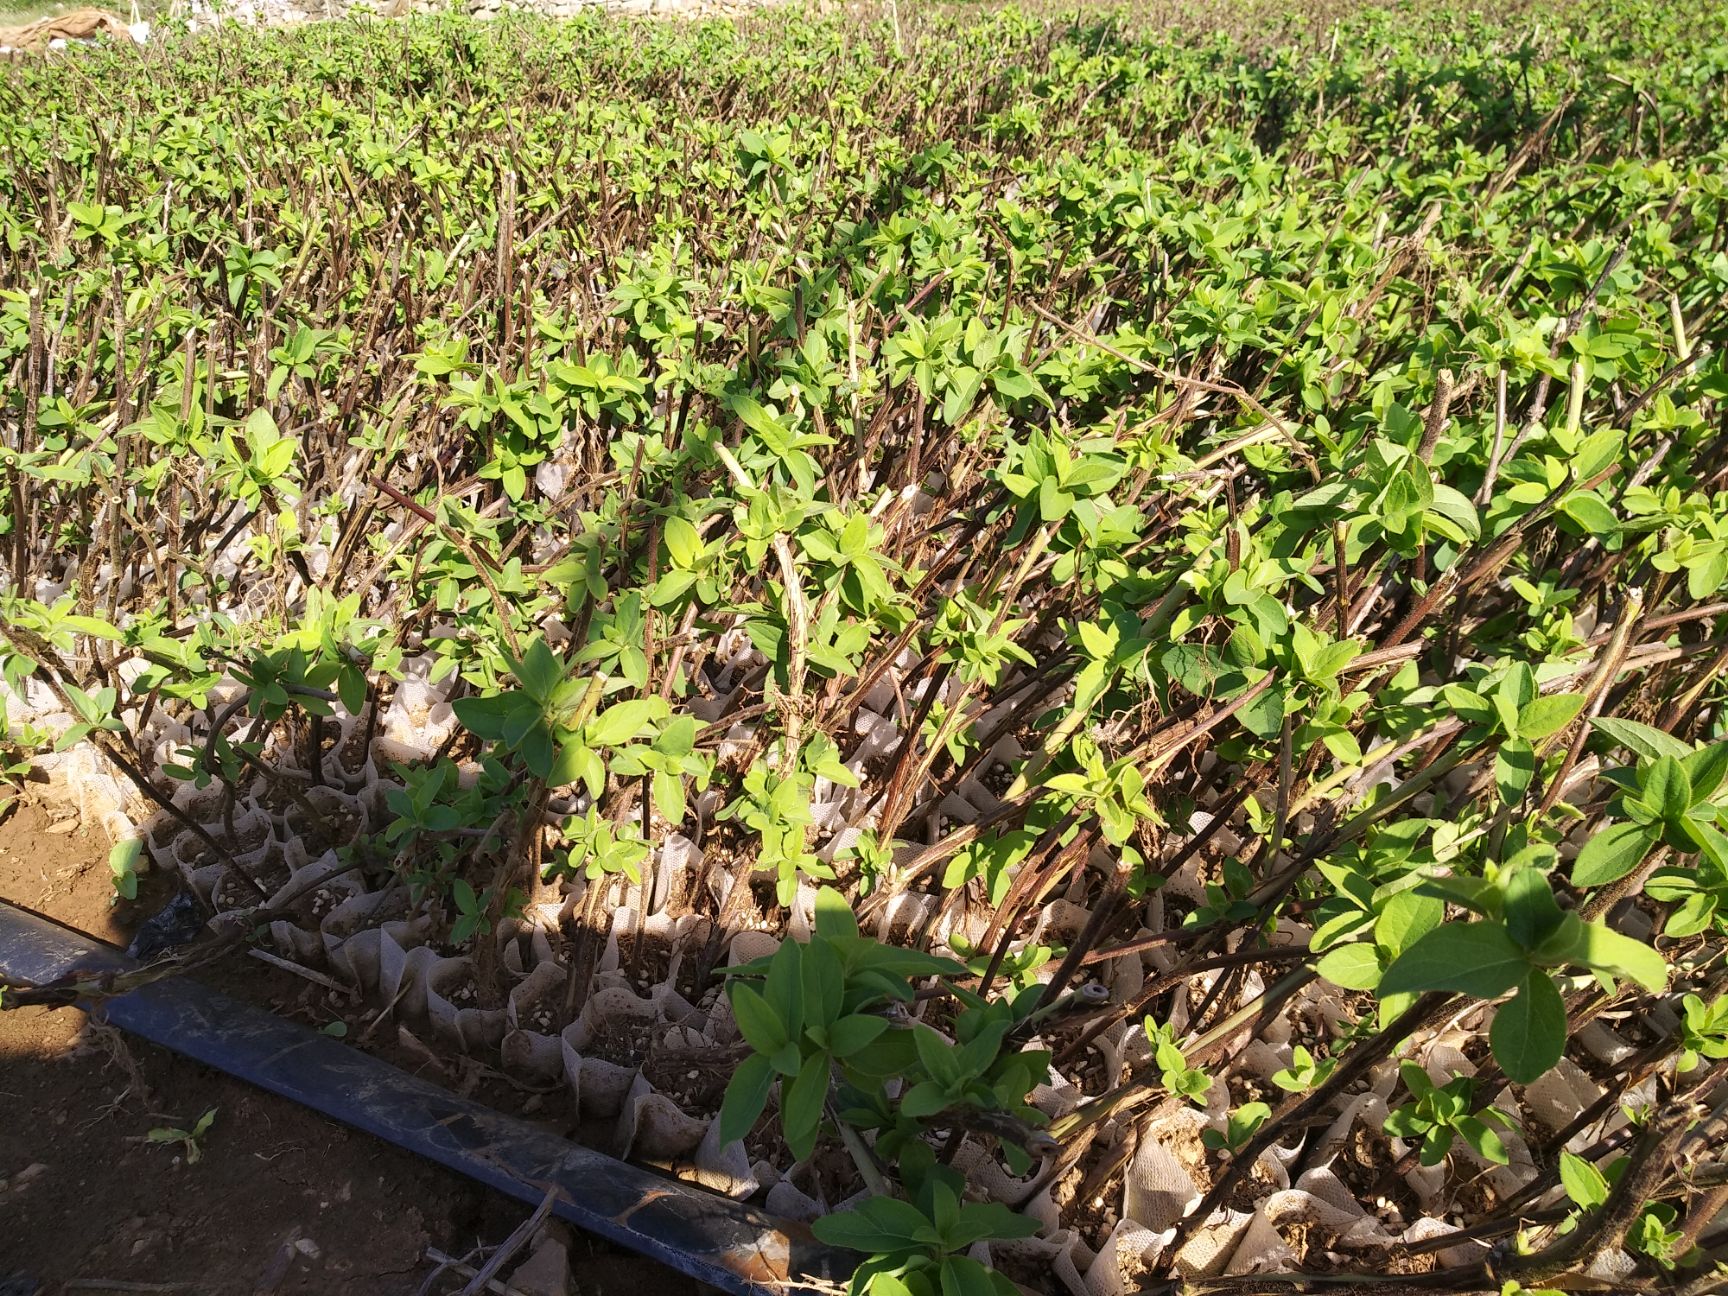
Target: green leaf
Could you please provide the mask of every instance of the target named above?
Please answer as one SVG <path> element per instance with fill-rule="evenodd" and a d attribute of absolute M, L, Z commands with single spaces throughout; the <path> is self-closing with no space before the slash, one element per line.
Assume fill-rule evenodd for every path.
<path fill-rule="evenodd" d="M 1593 1209 L 1605 1203 L 1609 1194 L 1609 1185 L 1604 1175 L 1594 1164 L 1571 1152 L 1562 1150 L 1559 1159 L 1560 1178 L 1567 1195 L 1574 1204 L 1585 1210 Z"/>
<path fill-rule="evenodd" d="M 345 709 L 353 716 L 359 716 L 363 712 L 369 689 L 366 677 L 362 671 L 350 668 L 339 671 L 336 681 L 338 695 Z"/>
<path fill-rule="evenodd" d="M 1437 990 L 1460 992 L 1480 998 L 1494 998 L 1522 982 L 1530 966 L 1528 957 L 1503 925 L 1487 922 L 1446 924 L 1428 933 L 1397 958 L 1383 975 L 1378 987 L 1380 994 Z"/>
<path fill-rule="evenodd" d="M 942 1258 L 939 1269 L 939 1284 L 941 1296 L 996 1296 L 996 1291 L 990 1271 L 979 1262 L 965 1255 L 947 1255 Z"/>
<path fill-rule="evenodd" d="M 1549 936 L 1561 923 L 1563 916 L 1547 878 L 1535 867 L 1525 867 L 1512 872 L 1504 887 L 1504 912 L 1507 929 L 1515 941 L 1526 950 L 1533 949 Z"/>
<path fill-rule="evenodd" d="M 1473 504 L 1463 493 L 1452 487 L 1444 484 L 1436 484 L 1433 489 L 1433 501 L 1430 507 L 1431 512 L 1452 523 L 1457 534 L 1447 537 L 1455 540 L 1475 541 L 1481 534 L 1480 520 Z"/>
<path fill-rule="evenodd" d="M 136 865 L 143 848 L 142 839 L 130 838 L 117 842 L 110 850 L 108 861 L 116 894 L 127 900 L 136 900 L 138 884 Z"/>
<path fill-rule="evenodd" d="M 1419 1161 L 1424 1166 L 1434 1166 L 1440 1164 L 1445 1158 L 1450 1148 L 1452 1132 L 1448 1126 L 1436 1126 L 1428 1130 L 1421 1143 Z"/>
<path fill-rule="evenodd" d="M 584 745 L 572 743 L 565 746 L 564 752 L 568 754 L 568 768 L 575 780 L 580 780 L 592 798 L 597 801 L 603 792 L 606 779 L 606 768 L 598 753 Z"/>
<path fill-rule="evenodd" d="M 1719 742 L 1700 748 L 1681 759 L 1691 785 L 1693 807 L 1705 803 L 1716 791 L 1728 775 L 1728 742 Z"/>
<path fill-rule="evenodd" d="M 495 741 L 502 738 L 505 717 L 515 708 L 513 695 L 495 695 L 486 697 L 465 697 L 457 699 L 452 703 L 453 710 L 460 723 L 478 738 Z"/>
<path fill-rule="evenodd" d="M 840 892 L 830 887 L 824 887 L 818 890 L 814 904 L 814 927 L 817 936 L 825 938 L 857 938 L 859 934 L 857 920 L 845 898 Z"/>
<path fill-rule="evenodd" d="M 697 584 L 697 575 L 687 571 L 675 569 L 665 573 L 647 589 L 646 594 L 649 603 L 656 608 L 665 608 L 675 603 Z"/>
<path fill-rule="evenodd" d="M 1591 722 L 1592 726 L 1609 737 L 1617 744 L 1627 748 L 1640 756 L 1654 760 L 1666 755 L 1681 759 L 1690 754 L 1691 748 L 1684 742 L 1663 731 L 1641 723 L 1616 717 L 1596 717 Z"/>
<path fill-rule="evenodd" d="M 1314 965 L 1316 973 L 1326 980 L 1345 989 L 1364 991 L 1374 991 L 1380 984 L 1383 972 L 1380 956 L 1374 945 L 1367 943 L 1355 943 L 1337 947 L 1327 952 Z"/>
<path fill-rule="evenodd" d="M 957 1051 L 957 1063 L 960 1074 L 965 1080 L 970 1081 L 984 1074 L 996 1058 L 1009 1026 L 1008 1021 L 995 1021 L 984 1026 L 975 1037 L 970 1040 Z"/>
<path fill-rule="evenodd" d="M 981 1239 L 1012 1240 L 1027 1238 L 1036 1234 L 1040 1226 L 1037 1220 L 1015 1211 L 1000 1202 L 966 1203 L 960 1209 L 958 1219 L 943 1232 L 943 1244 L 954 1251 L 963 1250 Z"/>
<path fill-rule="evenodd" d="M 1441 925 L 1444 919 L 1445 902 L 1439 897 L 1413 888 L 1396 893 L 1387 900 L 1375 921 L 1374 942 L 1391 955 L 1399 954 L 1422 936 Z"/>
<path fill-rule="evenodd" d="M 913 1027 L 915 1044 L 920 1061 L 932 1078 L 946 1087 L 951 1088 L 960 1084 L 963 1078 L 954 1048 L 933 1029 L 920 1023 Z"/>
<path fill-rule="evenodd" d="M 899 1108 L 902 1115 L 915 1120 L 925 1119 L 945 1109 L 949 1104 L 947 1090 L 935 1080 L 924 1080 L 911 1087 L 901 1098 Z"/>
<path fill-rule="evenodd" d="M 116 642 L 123 642 L 124 636 L 111 623 L 96 617 L 76 614 L 67 614 L 57 618 L 60 625 L 64 627 L 86 635 Z"/>
<path fill-rule="evenodd" d="M 663 537 L 674 564 L 681 568 L 689 568 L 697 561 L 701 547 L 699 532 L 694 525 L 682 517 L 673 516 L 666 519 L 663 529 Z"/>
<path fill-rule="evenodd" d="M 671 824 L 681 824 L 687 811 L 687 801 L 683 779 L 677 774 L 664 769 L 654 770 L 651 780 L 652 793 L 655 806 L 663 817 Z"/>
<path fill-rule="evenodd" d="M 734 1072 L 726 1090 L 720 1114 L 719 1137 L 723 1143 L 730 1143 L 742 1138 L 753 1128 L 765 1106 L 775 1075 L 767 1057 L 758 1053 L 746 1058 Z"/>
<path fill-rule="evenodd" d="M 1501 744 L 1496 754 L 1494 766 L 1494 777 L 1497 791 L 1503 803 L 1510 806 L 1515 805 L 1522 799 L 1534 776 L 1536 763 L 1534 751 L 1529 741 L 1521 737 L 1508 739 Z"/>
<path fill-rule="evenodd" d="M 521 660 L 514 665 L 513 674 L 527 692 L 536 699 L 546 699 L 562 678 L 563 670 L 561 663 L 542 639 L 537 638 L 530 643 Z"/>
<path fill-rule="evenodd" d="M 511 748 L 519 748 L 531 732 L 543 726 L 543 716 L 539 707 L 522 692 L 509 695 L 511 701 L 509 709 L 503 717 L 501 738 L 505 745 Z"/>
<path fill-rule="evenodd" d="M 549 780 L 556 763 L 556 753 L 550 731 L 541 723 L 535 723 L 516 746 L 524 763 L 532 773 L 543 780 Z"/>
<path fill-rule="evenodd" d="M 590 746 L 619 746 L 640 736 L 665 712 L 666 703 L 658 698 L 639 698 L 618 703 L 599 713 L 589 724 L 586 735 Z"/>
<path fill-rule="evenodd" d="M 108 863 L 111 871 L 116 877 L 134 872 L 143 850 L 143 840 L 138 838 L 127 838 L 115 843 L 111 848 L 108 857 Z"/>
<path fill-rule="evenodd" d="M 1560 501 L 1558 509 L 1574 521 L 1589 535 L 1600 537 L 1612 537 L 1619 531 L 1619 521 L 1613 511 L 1595 492 L 1578 490 L 1573 492 Z"/>
<path fill-rule="evenodd" d="M 1341 513 L 1340 505 L 1361 489 L 1359 483 L 1341 478 L 1313 488 L 1292 500 L 1287 507 L 1291 511 L 1318 511 L 1336 515 Z"/>
<path fill-rule="evenodd" d="M 1641 777 L 1639 799 L 1665 823 L 1679 824 L 1692 803 L 1692 791 L 1690 777 L 1678 758 L 1671 756 L 1662 756 Z"/>
<path fill-rule="evenodd" d="M 1285 715 L 1286 701 L 1284 694 L 1276 688 L 1269 688 L 1244 706 L 1237 714 L 1238 720 L 1249 732 L 1262 739 L 1272 739 L 1279 736 Z"/>
<path fill-rule="evenodd" d="M 1519 710 L 1538 696 L 1537 684 L 1531 667 L 1526 662 L 1514 662 L 1501 679 L 1492 697 L 1493 704 L 1499 712 L 1506 730 L 1510 733 L 1515 731 Z"/>
<path fill-rule="evenodd" d="M 914 1293 L 910 1287 L 898 1277 L 891 1273 L 879 1271 L 869 1275 L 868 1285 L 859 1296 L 929 1296 L 928 1283 L 920 1284 L 920 1292 Z M 849 1290 L 857 1291 L 856 1287 Z"/>
<path fill-rule="evenodd" d="M 793 940 L 785 940 L 769 960 L 763 991 L 765 1000 L 783 1026 L 789 1039 L 797 1039 L 801 1032 L 804 1018 L 802 968 L 804 947 Z"/>
<path fill-rule="evenodd" d="M 819 1217 L 811 1223 L 811 1229 L 818 1239 L 826 1244 L 876 1255 L 883 1255 L 935 1244 L 940 1240 L 929 1220 L 910 1203 L 893 1198 L 874 1196 L 857 1209 Z"/>
<path fill-rule="evenodd" d="M 1521 737 L 1533 741 L 1542 740 L 1562 730 L 1573 721 L 1582 709 L 1587 699 L 1584 694 L 1563 693 L 1537 697 L 1520 708 L 1518 715 L 1518 732 Z"/>
<path fill-rule="evenodd" d="M 1436 1093 L 1436 1087 L 1425 1069 L 1420 1063 L 1407 1059 L 1399 1063 L 1400 1077 L 1406 1088 L 1414 1098 L 1421 1099 Z"/>
<path fill-rule="evenodd" d="M 728 987 L 733 1014 L 745 1039 L 757 1054 L 773 1054 L 788 1042 L 787 1030 L 781 1020 L 760 993 L 753 988 L 740 982 L 731 982 Z"/>
<path fill-rule="evenodd" d="M 1708 822 L 1690 816 L 1685 824 L 1686 832 L 1701 854 L 1700 868 L 1687 872 L 1720 879 L 1728 879 L 1728 836 Z M 1650 884 L 1655 884 L 1658 877 L 1669 878 L 1674 876 L 1673 869 L 1656 869 L 1646 885 L 1647 894 Z"/>
<path fill-rule="evenodd" d="M 1642 862 L 1656 841 L 1649 829 L 1636 823 L 1624 822 L 1610 825 L 1598 831 L 1586 842 L 1573 863 L 1571 875 L 1573 884 L 1582 889 L 1595 888 L 1617 880 L 1633 872 Z"/>
<path fill-rule="evenodd" d="M 790 429 L 769 413 L 767 409 L 751 397 L 740 393 L 728 393 L 724 398 L 725 406 L 752 431 L 765 438 L 771 446 L 784 444 L 791 434 Z"/>
<path fill-rule="evenodd" d="M 1566 1018 L 1564 1002 L 1551 977 L 1544 972 L 1533 970 L 1515 996 L 1497 1009 L 1490 1031 L 1490 1044 L 1495 1058 L 1509 1079 L 1518 1084 L 1532 1083 L 1556 1064 L 1563 1053 L 1566 1037 Z"/>
<path fill-rule="evenodd" d="M 805 1026 L 827 1028 L 839 1019 L 844 993 L 844 969 L 838 956 L 827 942 L 818 940 L 803 947 L 802 962 L 803 986 L 803 1013 Z"/>
<path fill-rule="evenodd" d="M 472 914 L 479 910 L 479 899 L 472 885 L 464 879 L 456 878 L 452 885 L 452 893 L 459 911 L 465 914 Z"/>
<path fill-rule="evenodd" d="M 1571 931 L 1572 940 L 1565 952 L 1565 961 L 1581 965 L 1599 973 L 1631 979 L 1653 994 L 1665 990 L 1668 979 L 1668 965 L 1660 953 L 1643 943 L 1614 931 L 1600 922 L 1579 922 Z"/>
<path fill-rule="evenodd" d="M 844 1059 L 866 1048 L 888 1029 L 889 1024 L 886 1018 L 872 1014 L 853 1014 L 840 1018 L 829 1031 L 829 1048 L 835 1057 Z"/>
<path fill-rule="evenodd" d="M 1501 1165 L 1509 1164 L 1509 1157 L 1499 1136 L 1480 1119 L 1473 1116 L 1466 1116 L 1456 1122 L 1455 1129 L 1484 1160 Z"/>
<path fill-rule="evenodd" d="M 788 1147 L 796 1159 L 805 1160 L 813 1152 L 830 1083 L 828 1058 L 823 1053 L 807 1059 L 788 1089 L 783 1085 L 782 1112 L 783 1134 Z"/>

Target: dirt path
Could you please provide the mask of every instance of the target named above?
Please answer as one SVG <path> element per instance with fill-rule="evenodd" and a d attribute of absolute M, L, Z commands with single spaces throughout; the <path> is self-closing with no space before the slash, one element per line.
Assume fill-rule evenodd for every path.
<path fill-rule="evenodd" d="M 90 1022 L 76 1010 L 0 1012 L 0 1288 L 2 1296 L 148 1290 L 206 1296 L 441 1296 L 463 1285 L 448 1275 L 427 1288 L 436 1267 L 425 1258 L 429 1247 L 457 1256 L 502 1238 L 528 1213 L 525 1207 L 454 1174 L 180 1057 Z M 39 805 L 29 805 L 0 825 L 0 896 L 121 945 L 135 919 L 162 902 L 165 878 L 147 883 L 137 905 L 111 906 L 105 839 Z M 571 1241 L 571 1290 L 591 1296 L 699 1296 L 698 1284 L 579 1235 Z M 240 966 L 246 997 L 292 1006 L 301 988 L 291 977 Z M 144 1141 L 152 1128 L 189 1127 L 212 1108 L 216 1114 L 194 1165 L 179 1147 Z"/>

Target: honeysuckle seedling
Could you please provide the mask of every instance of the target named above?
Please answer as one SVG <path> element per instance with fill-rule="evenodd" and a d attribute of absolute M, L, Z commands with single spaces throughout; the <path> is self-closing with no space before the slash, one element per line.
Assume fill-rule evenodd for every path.
<path fill-rule="evenodd" d="M 1121 845 L 1129 841 L 1140 822 L 1157 822 L 1157 814 L 1146 794 L 1144 777 L 1132 760 L 1124 759 L 1106 765 L 1096 745 L 1084 739 L 1077 739 L 1073 749 L 1083 765 L 1079 770 L 1054 775 L 1046 780 L 1045 786 L 1088 807 L 1097 816 L 1105 838 L 1113 844 Z"/>
<path fill-rule="evenodd" d="M 1571 724 L 1587 701 L 1581 693 L 1540 693 L 1534 670 L 1525 662 L 1513 662 L 1500 673 L 1496 682 L 1482 681 L 1479 692 L 1464 684 L 1448 684 L 1439 689 L 1439 696 L 1470 729 L 1465 741 L 1480 742 L 1495 740 L 1494 779 L 1502 803 L 1509 806 L 1519 803 L 1537 773 L 1539 746 Z"/>
<path fill-rule="evenodd" d="M 266 398 L 273 402 L 280 397 L 283 388 L 290 379 L 298 378 L 314 385 L 324 372 L 347 353 L 349 342 L 337 330 L 316 328 L 301 324 L 279 345 L 268 352 L 272 368 L 265 387 Z"/>
<path fill-rule="evenodd" d="M 724 539 L 704 542 L 696 525 L 685 517 L 674 515 L 663 520 L 662 535 L 668 561 L 662 568 L 662 574 L 647 593 L 648 602 L 659 609 L 678 605 L 691 591 L 702 605 L 710 606 L 721 603 L 724 589 L 722 582 L 727 546 Z"/>
<path fill-rule="evenodd" d="M 1328 885 L 1315 910 L 1315 930 L 1309 948 L 1323 956 L 1313 965 L 1320 976 L 1346 989 L 1376 991 L 1384 970 L 1409 946 L 1442 923 L 1446 907 L 1443 898 L 1420 889 L 1422 881 L 1436 870 L 1433 849 L 1421 843 L 1439 835 L 1433 823 L 1412 819 L 1376 831 L 1354 856 L 1316 861 L 1316 869 Z M 1410 996 L 1379 995 L 1381 1021 L 1388 1022 L 1413 1001 Z M 1349 941 L 1350 936 L 1366 936 L 1365 940 Z"/>
<path fill-rule="evenodd" d="M 790 906 L 796 894 L 800 876 L 822 879 L 833 878 L 833 870 L 808 848 L 807 831 L 814 820 L 811 808 L 814 775 L 799 768 L 784 776 L 760 763 L 747 772 L 741 784 L 740 796 L 717 812 L 720 820 L 737 820 L 754 831 L 761 843 L 754 867 L 774 873 L 778 903 Z"/>
<path fill-rule="evenodd" d="M 1719 996 L 1708 1005 L 1698 994 L 1688 993 L 1681 998 L 1680 1049 L 1676 1059 L 1676 1070 L 1683 1074 L 1695 1069 L 1706 1059 L 1713 1061 L 1728 1058 L 1728 995 Z"/>
<path fill-rule="evenodd" d="M 1580 1211 L 1596 1210 L 1608 1200 L 1611 1184 L 1610 1179 L 1595 1165 L 1583 1157 L 1563 1149 L 1560 1154 L 1558 1168 L 1561 1182 L 1567 1196 Z M 1617 1164 L 1623 1164 L 1623 1159 L 1617 1159 Z"/>
<path fill-rule="evenodd" d="M 1221 923 L 1236 924 L 1246 922 L 1259 913 L 1259 907 L 1249 899 L 1255 885 L 1253 876 L 1241 861 L 1232 857 L 1223 861 L 1220 871 L 1221 881 L 1204 883 L 1204 899 L 1183 921 L 1186 927 L 1202 927 Z"/>
<path fill-rule="evenodd" d="M 596 670 L 616 678 L 619 687 L 626 685 L 642 690 L 648 689 L 649 667 L 644 647 L 646 631 L 644 598 L 633 589 L 614 598 L 611 608 L 593 613 L 588 641 L 576 654 L 577 660 L 592 664 Z"/>
<path fill-rule="evenodd" d="M 1328 1078 L 1337 1065 L 1336 1057 L 1317 1059 L 1306 1046 L 1298 1044 L 1292 1048 L 1292 1059 L 1290 1065 L 1273 1073 L 1271 1078 L 1274 1084 L 1287 1092 L 1300 1093 L 1305 1092 Z"/>
<path fill-rule="evenodd" d="M 1523 1084 L 1537 1079 L 1560 1059 L 1567 1035 L 1566 1012 L 1553 974 L 1572 967 L 1589 970 L 1607 989 L 1626 979 L 1656 993 L 1667 987 L 1668 968 L 1660 953 L 1598 921 L 1587 921 L 1559 907 L 1545 870 L 1553 865 L 1552 849 L 1531 846 L 1503 865 L 1487 865 L 1483 879 L 1435 881 L 1424 885 L 1480 915 L 1475 921 L 1442 924 L 1415 941 L 1390 964 L 1374 988 L 1378 994 L 1452 991 L 1490 1000 L 1515 990 L 1513 998 L 1498 1008 L 1489 1034 L 1494 1056 L 1510 1079 Z"/>
<path fill-rule="evenodd" d="M 1228 1113 L 1224 1130 L 1209 1128 L 1201 1132 L 1202 1143 L 1211 1150 L 1237 1153 L 1244 1147 L 1272 1113 L 1269 1104 L 1257 1101 L 1244 1104 Z"/>
<path fill-rule="evenodd" d="M 1658 843 L 1684 854 L 1700 854 L 1700 865 L 1694 876 L 1672 870 L 1663 877 L 1664 899 L 1683 898 L 1678 935 L 1700 928 L 1714 911 L 1715 880 L 1728 870 L 1728 836 L 1722 829 L 1728 822 L 1728 742 L 1695 747 L 1651 727 L 1615 717 L 1597 717 L 1592 725 L 1617 745 L 1628 748 L 1641 758 L 1636 766 L 1606 771 L 1604 775 L 1623 790 L 1608 806 L 1623 822 L 1612 823 L 1594 833 L 1573 862 L 1572 881 L 1582 889 L 1608 885 L 1634 872 Z"/>
<path fill-rule="evenodd" d="M 658 697 L 630 699 L 599 708 L 607 676 L 585 676 L 552 652 L 543 639 L 536 638 L 510 667 L 517 688 L 485 696 L 458 699 L 453 706 L 460 722 L 478 737 L 496 741 L 550 788 L 581 782 L 591 797 L 600 797 L 608 771 L 602 753 L 653 737 L 670 711 L 666 702 Z"/>
<path fill-rule="evenodd" d="M 707 788 L 713 776 L 715 761 L 711 753 L 697 749 L 696 744 L 701 727 L 692 715 L 677 715 L 666 722 L 647 744 L 636 742 L 613 749 L 609 762 L 610 772 L 621 777 L 648 777 L 655 806 L 670 825 L 682 824 L 688 811 L 688 788 L 699 793 Z"/>
<path fill-rule="evenodd" d="M 268 410 L 260 408 L 248 417 L 238 438 L 225 430 L 219 441 L 220 459 L 215 469 L 217 479 L 241 502 L 252 508 L 276 498 L 292 498 L 297 494 L 299 441 L 281 433 Z"/>
<path fill-rule="evenodd" d="M 596 353 L 580 364 L 556 360 L 549 363 L 546 372 L 569 403 L 578 404 L 589 420 L 599 422 L 604 418 L 627 423 L 644 409 L 647 387 L 637 352 L 624 348 L 616 359 L 604 353 Z"/>
<path fill-rule="evenodd" d="M 600 814 L 597 806 L 591 805 L 584 814 L 567 818 L 560 829 L 568 848 L 554 854 L 547 864 L 545 872 L 581 875 L 591 882 L 620 873 L 634 883 L 642 883 L 641 864 L 649 857 L 651 847 L 634 821 L 617 824 Z"/>
<path fill-rule="evenodd" d="M 920 1070 L 898 1101 L 897 1116 L 903 1120 L 945 1122 L 997 1137 L 1012 1173 L 1024 1173 L 1031 1165 L 1030 1153 L 1053 1150 L 1048 1137 L 1037 1132 L 1047 1118 L 1027 1102 L 1027 1095 L 1049 1074 L 1050 1051 L 1015 1044 L 1014 1035 L 1028 1032 L 1032 1024 L 1066 1007 L 1061 1002 L 1040 1008 L 1044 987 L 1028 980 L 1000 997 L 986 999 L 957 985 L 951 991 L 963 1007 L 954 1021 L 952 1043 L 927 1026 L 913 1028 Z"/>
<path fill-rule="evenodd" d="M 867 896 L 883 885 L 892 885 L 894 881 L 894 852 L 890 844 L 881 842 L 874 831 L 866 829 L 859 832 L 852 842 L 840 852 L 837 858 L 852 861 L 857 869 L 860 880 L 860 893 Z"/>
<path fill-rule="evenodd" d="M 1385 1133 L 1420 1142 L 1419 1161 L 1424 1166 L 1436 1166 L 1446 1159 L 1455 1139 L 1462 1139 L 1482 1160 L 1501 1165 L 1509 1164 L 1509 1154 L 1490 1124 L 1511 1127 L 1511 1119 L 1492 1105 L 1474 1112 L 1470 1111 L 1476 1083 L 1471 1077 L 1459 1076 L 1438 1087 L 1419 1064 L 1407 1060 L 1400 1064 L 1400 1076 L 1411 1101 L 1393 1109 L 1384 1122 Z"/>
<path fill-rule="evenodd" d="M 1120 481 L 1125 467 L 1109 445 L 1083 443 L 1072 447 L 1041 432 L 1034 432 L 1024 444 L 1010 443 L 999 481 L 1021 505 L 1008 543 L 1017 544 L 1039 527 L 1058 527 L 1072 518 L 1080 534 L 1095 534 L 1109 506 L 1108 491 Z"/>
<path fill-rule="evenodd" d="M 80 239 L 97 239 L 110 244 L 117 242 L 128 225 L 140 219 L 140 213 L 127 213 L 124 208 L 111 204 L 105 206 L 81 202 L 68 202 L 66 210 L 72 221 L 72 237 Z"/>
<path fill-rule="evenodd" d="M 728 970 L 727 996 L 740 1030 L 752 1051 L 730 1080 L 720 1115 L 720 1136 L 725 1142 L 744 1137 L 760 1117 L 776 1079 L 781 1084 L 781 1133 L 796 1156 L 807 1157 L 815 1145 L 836 1067 L 863 1075 L 893 1074 L 911 1063 L 917 1047 L 904 1029 L 882 1044 L 891 1019 L 874 1009 L 885 1005 L 910 1003 L 915 998 L 910 978 L 963 972 L 953 961 L 883 945 L 860 936 L 851 910 L 837 892 L 824 887 L 817 893 L 813 934 L 808 945 L 786 940 L 773 956 Z"/>
<path fill-rule="evenodd" d="M 54 750 L 58 752 L 66 751 L 96 732 L 120 732 L 125 726 L 115 713 L 118 697 L 117 691 L 112 688 L 102 688 L 89 692 L 72 685 L 65 685 L 65 694 L 74 711 L 75 719 L 54 741 Z"/>
<path fill-rule="evenodd" d="M 203 1141 L 213 1126 L 218 1110 L 211 1107 L 189 1129 L 172 1126 L 153 1127 L 144 1137 L 144 1141 L 151 1144 L 178 1146 L 187 1165 L 194 1165 L 201 1161 L 204 1152 Z"/>
<path fill-rule="evenodd" d="M 136 900 L 139 877 L 138 865 L 143 851 L 143 840 L 136 838 L 128 838 L 116 843 L 109 852 L 108 863 L 116 899 Z"/>
<path fill-rule="evenodd" d="M 1648 1202 L 1642 1208 L 1626 1233 L 1626 1244 L 1632 1252 L 1646 1256 L 1664 1271 L 1672 1270 L 1685 1259 L 1678 1249 L 1685 1236 L 1679 1227 L 1680 1211 L 1668 1202 Z"/>
<path fill-rule="evenodd" d="M 1153 1060 L 1159 1072 L 1160 1082 L 1168 1092 L 1203 1106 L 1214 1082 L 1202 1069 L 1188 1067 L 1184 1053 L 1177 1043 L 1174 1028 L 1168 1024 L 1160 1024 L 1148 1016 L 1141 1025 L 1153 1050 Z"/>
<path fill-rule="evenodd" d="M 812 1225 L 819 1240 L 868 1255 L 849 1280 L 847 1296 L 1013 1296 L 1020 1289 L 1006 1276 L 963 1253 L 975 1244 L 992 1240 L 1009 1241 L 1031 1237 L 1039 1228 L 1038 1222 L 1001 1204 L 962 1201 L 965 1179 L 950 1167 L 931 1164 L 925 1169 L 908 1200 L 876 1195 L 853 1210 L 823 1216 Z"/>

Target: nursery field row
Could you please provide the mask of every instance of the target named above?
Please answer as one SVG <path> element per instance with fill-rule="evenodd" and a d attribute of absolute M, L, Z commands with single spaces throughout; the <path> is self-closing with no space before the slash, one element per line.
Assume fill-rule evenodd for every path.
<path fill-rule="evenodd" d="M 354 990 L 356 1023 L 390 1006 L 429 1048 L 466 1051 L 540 1091 L 568 1128 L 794 1219 L 863 1256 L 858 1296 L 1295 1290 L 1252 1275 L 1346 1274 L 1375 1291 L 1712 1290 L 1725 1269 L 1728 886 L 1728 10 L 1633 0 L 1592 4 L 1286 8 L 1252 1 L 1161 9 L 901 6 L 667 25 L 442 14 L 178 37 L 0 69 L 0 773 L 46 773 L 110 830 L 117 895 L 164 871 L 184 890 L 151 942 L 208 967 L 250 941 Z M 8 1004 L 89 992 L 10 987 Z"/>

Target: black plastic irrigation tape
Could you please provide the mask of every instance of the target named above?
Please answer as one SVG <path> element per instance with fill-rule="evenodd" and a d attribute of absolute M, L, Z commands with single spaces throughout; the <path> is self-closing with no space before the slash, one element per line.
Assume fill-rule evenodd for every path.
<path fill-rule="evenodd" d="M 528 1123 L 464 1099 L 336 1040 L 183 978 L 169 978 L 105 1002 L 102 1015 L 113 1025 L 414 1152 L 536 1206 L 554 1185 L 560 1190 L 553 1210 L 571 1223 L 706 1283 L 742 1295 L 784 1291 L 811 1280 L 843 1281 L 854 1262 L 820 1244 L 802 1227 L 544 1133 Z M 0 901 L 0 975 L 15 982 L 46 983 L 73 971 L 125 970 L 136 965 L 110 946 Z"/>

